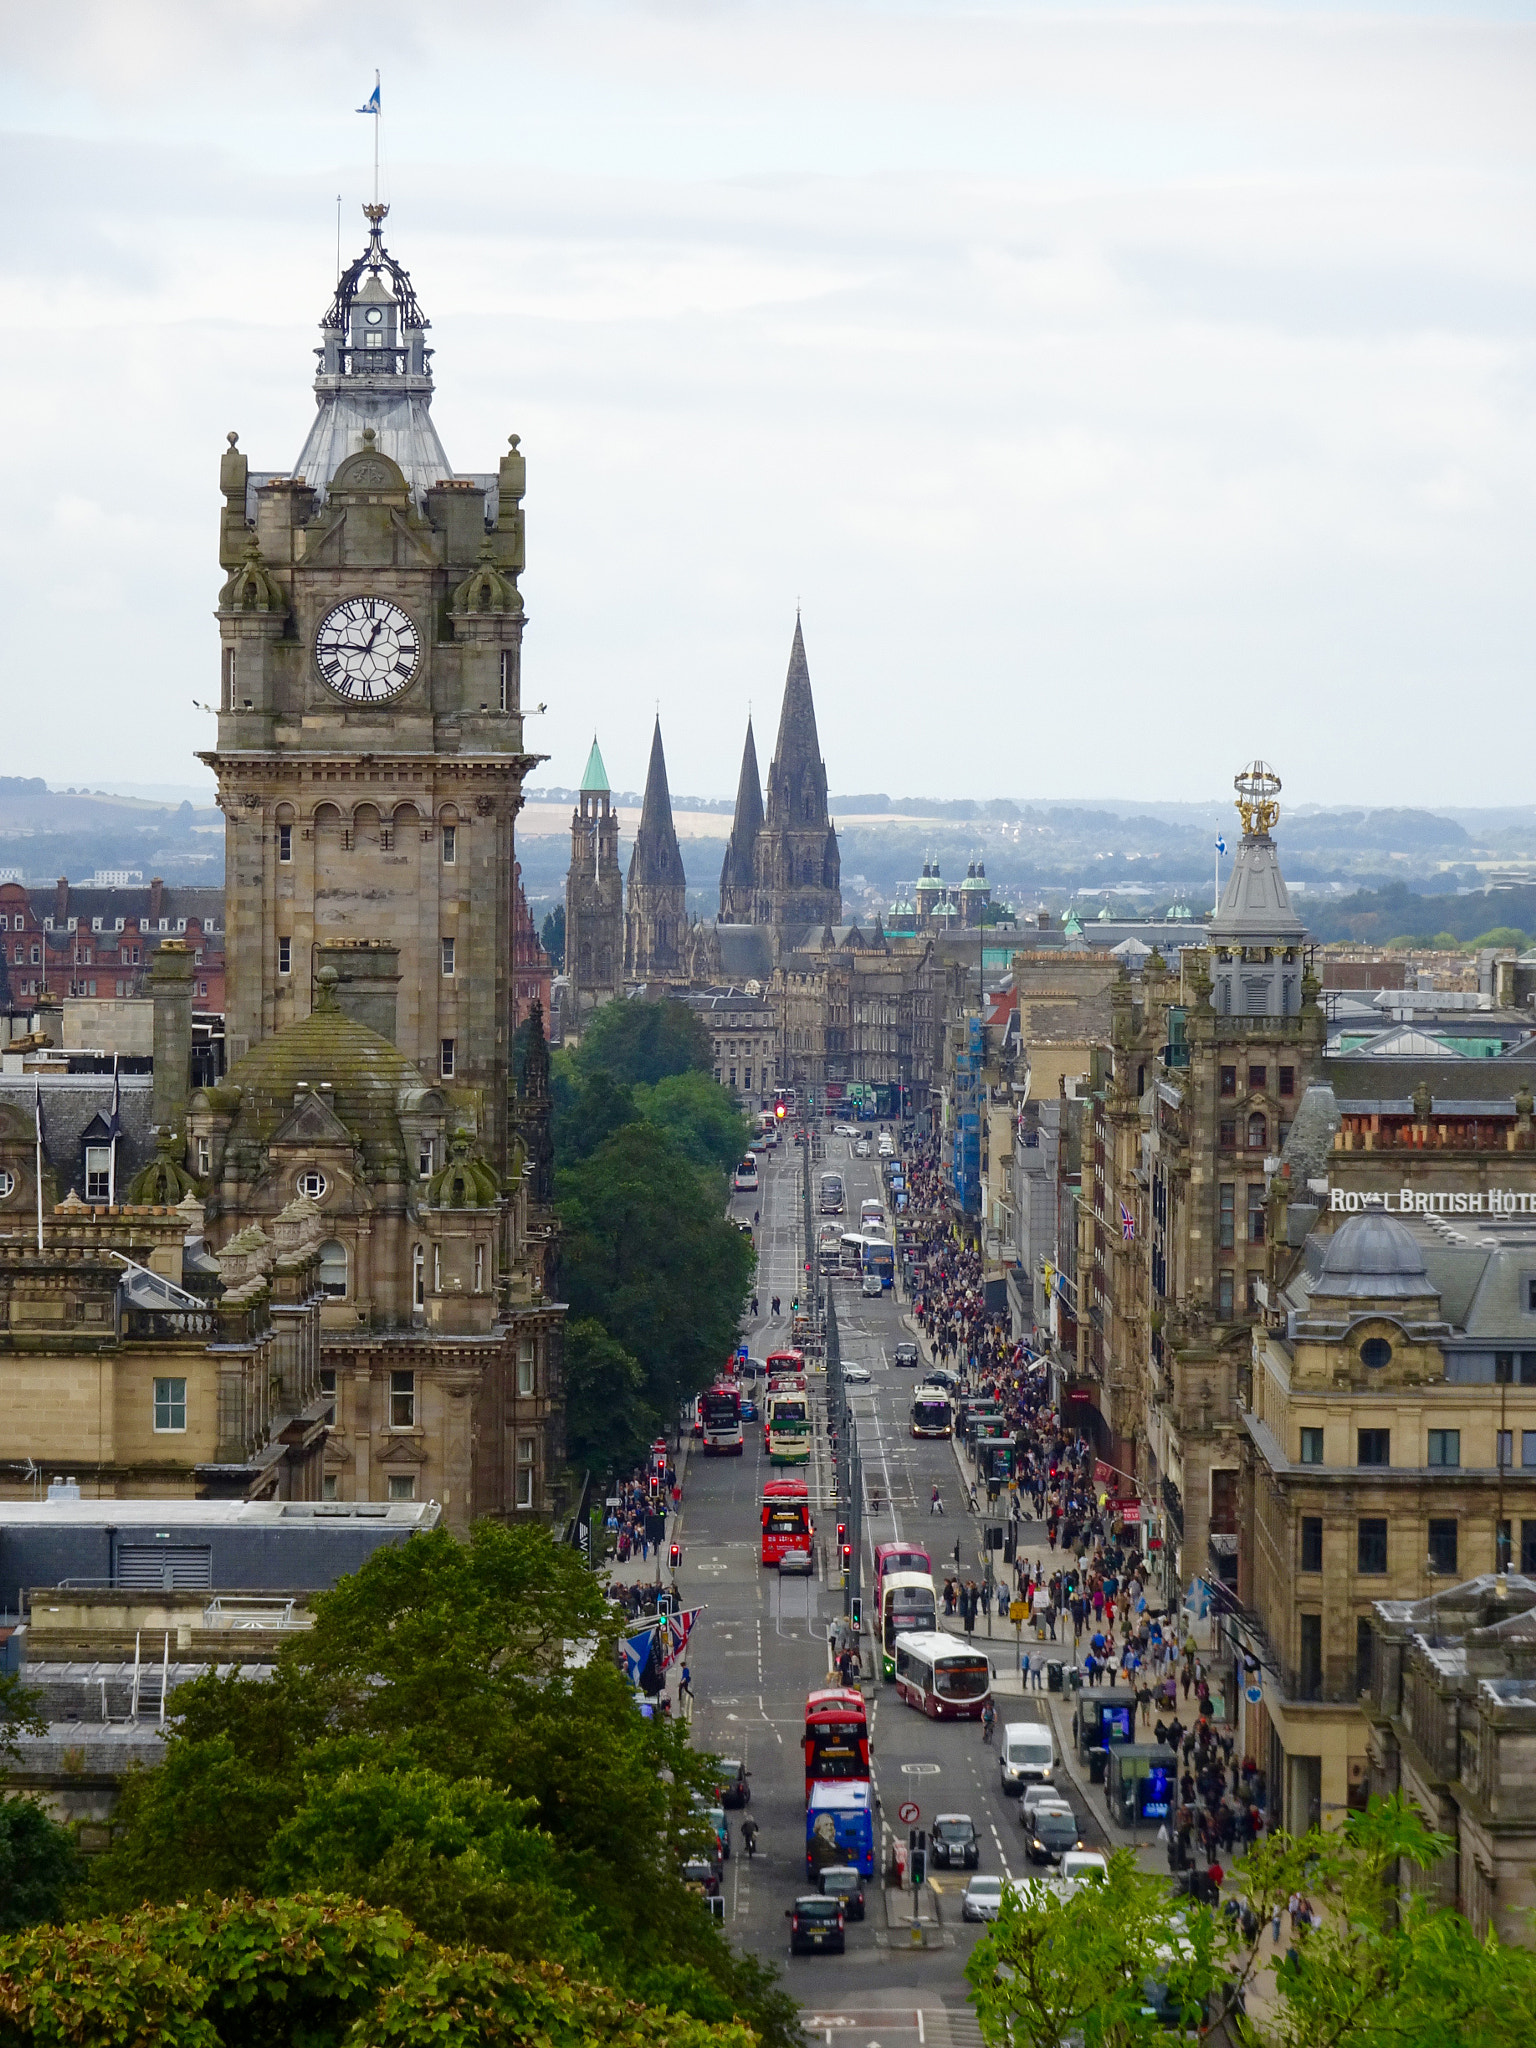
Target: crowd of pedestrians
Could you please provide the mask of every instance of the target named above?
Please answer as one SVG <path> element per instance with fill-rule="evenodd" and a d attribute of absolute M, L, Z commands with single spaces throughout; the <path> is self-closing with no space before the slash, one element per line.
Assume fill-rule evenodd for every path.
<path fill-rule="evenodd" d="M 916 1244 L 917 1275 L 911 1310 L 936 1363 L 958 1376 L 960 1397 L 979 1395 L 1005 1417 L 1012 1430 L 1015 1484 L 1006 1510 L 1014 1520 L 1011 1579 L 995 1583 L 960 1576 L 961 1544 L 941 1595 L 945 1618 L 973 1634 L 979 1618 L 1007 1615 L 1009 1595 L 1023 1606 L 1021 1668 L 1026 1687 L 1043 1691 L 1051 1662 L 1061 1664 L 1063 1685 L 1122 1687 L 1136 1694 L 1139 1739 L 1167 1744 L 1180 1760 L 1179 1803 L 1165 1834 L 1171 1868 L 1192 1871 L 1201 1855 L 1216 1886 L 1223 1873 L 1219 1858 L 1250 1845 L 1265 1824 L 1265 1777 L 1252 1758 L 1233 1758 L 1234 1739 L 1212 1697 L 1208 1672 L 1194 1638 L 1154 1608 L 1137 1524 L 1120 1520 L 1110 1480 L 1087 1437 L 1066 1425 L 1052 1403 L 1047 1369 L 985 1304 L 979 1252 L 960 1243 L 943 1221 L 946 1203 L 938 1160 L 929 1152 L 909 1161 L 910 1214 L 936 1220 Z M 1046 1555 L 1028 1556 L 1021 1526 L 1026 1517 L 1045 1525 Z M 936 1487 L 931 1512 L 944 1511 Z"/>

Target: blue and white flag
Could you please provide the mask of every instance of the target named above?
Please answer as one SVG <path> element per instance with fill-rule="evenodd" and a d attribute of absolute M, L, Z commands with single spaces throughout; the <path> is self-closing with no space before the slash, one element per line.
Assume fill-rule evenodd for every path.
<path fill-rule="evenodd" d="M 378 115 L 381 111 L 380 85 L 377 79 L 368 102 L 356 110 L 360 113 Z"/>
<path fill-rule="evenodd" d="M 1224 837 L 1218 836 L 1214 843 L 1217 854 L 1221 856 L 1225 855 L 1227 848 Z"/>
<path fill-rule="evenodd" d="M 656 1633 L 655 1624 L 639 1632 L 625 1637 L 621 1645 L 623 1653 L 626 1679 L 632 1684 L 639 1684 L 649 1660 Z"/>

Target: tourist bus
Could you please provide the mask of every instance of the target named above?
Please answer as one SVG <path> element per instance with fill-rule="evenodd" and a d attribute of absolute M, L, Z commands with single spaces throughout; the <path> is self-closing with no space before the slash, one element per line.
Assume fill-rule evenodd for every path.
<path fill-rule="evenodd" d="M 811 1551 L 815 1525 L 811 1521 L 807 1486 L 804 1479 L 776 1479 L 765 1483 L 761 1504 L 761 1563 L 777 1567 L 787 1551 Z"/>
<path fill-rule="evenodd" d="M 736 1166 L 734 1178 L 734 1188 L 736 1192 L 757 1192 L 759 1187 L 759 1171 L 757 1159 L 749 1152 Z"/>
<path fill-rule="evenodd" d="M 953 1432 L 952 1411 L 949 1396 L 942 1388 L 924 1385 L 915 1390 L 911 1411 L 910 1432 L 914 1438 L 950 1438 Z"/>
<path fill-rule="evenodd" d="M 922 1631 L 899 1635 L 895 1644 L 895 1679 L 898 1695 L 906 1704 L 932 1719 L 980 1719 L 990 1697 L 990 1666 L 986 1656 L 961 1639 L 939 1632 Z"/>
<path fill-rule="evenodd" d="M 871 1775 L 867 1708 L 861 1692 L 850 1688 L 834 1687 L 810 1692 L 806 1703 L 804 1729 L 804 1756 L 807 1803 L 816 1782 L 843 1780 L 868 1781 Z"/>
<path fill-rule="evenodd" d="M 841 1215 L 844 1211 L 844 1186 L 841 1174 L 833 1170 L 821 1173 L 818 1186 L 818 1201 L 820 1214 Z"/>
<path fill-rule="evenodd" d="M 867 1198 L 861 1203 L 860 1220 L 861 1231 L 878 1234 L 883 1231 L 885 1218 L 883 1204 L 876 1198 Z"/>
<path fill-rule="evenodd" d="M 810 1447 L 810 1406 L 809 1397 L 803 1377 L 770 1379 L 763 1409 L 765 1438 L 771 1462 L 775 1464 L 804 1464 L 808 1462 Z"/>
<path fill-rule="evenodd" d="M 836 1222 L 824 1222 L 819 1226 L 817 1251 L 820 1269 L 824 1273 L 837 1272 L 841 1250 L 841 1233 Z"/>
<path fill-rule="evenodd" d="M 880 1616 L 882 1675 L 888 1680 L 895 1676 L 895 1649 L 898 1635 L 937 1629 L 937 1601 L 932 1577 L 924 1572 L 891 1572 L 882 1581 Z"/>
<path fill-rule="evenodd" d="M 770 1381 L 783 1376 L 798 1377 L 803 1380 L 805 1373 L 804 1353 L 798 1349 L 784 1349 L 768 1353 L 765 1362 L 766 1375 Z"/>
<path fill-rule="evenodd" d="M 744 1451 L 744 1436 L 741 1415 L 741 1395 L 736 1384 L 722 1381 L 707 1389 L 701 1397 L 702 1438 L 705 1455 L 742 1456 Z"/>

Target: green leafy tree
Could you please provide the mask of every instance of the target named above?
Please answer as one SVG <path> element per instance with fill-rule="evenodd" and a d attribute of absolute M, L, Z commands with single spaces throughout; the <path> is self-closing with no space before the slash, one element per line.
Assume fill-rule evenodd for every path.
<path fill-rule="evenodd" d="M 539 1528 L 478 1525 L 465 1544 L 438 1530 L 382 1552 L 315 1602 L 315 1626 L 281 1649 L 272 1681 L 260 1685 L 207 1675 L 179 1692 L 180 1725 L 162 1765 L 129 1778 L 112 1844 L 91 1870 L 91 1904 L 108 1912 L 199 1896 L 202 1886 L 227 1896 L 339 1885 L 448 1938 L 524 1953 L 534 1947 L 597 1971 L 629 1995 L 644 1998 L 646 1973 L 666 1965 L 665 1997 L 692 2012 L 716 2014 L 723 1999 L 777 2048 L 796 2040 L 794 2008 L 757 1964 L 737 1956 L 679 1878 L 680 1859 L 703 1840 L 692 1796 L 712 1784 L 712 1762 L 690 1749 L 685 1728 L 639 1716 L 611 1653 L 619 1622 L 581 1560 Z M 589 1647 L 585 1660 L 567 1663 L 573 1640 Z"/>
<path fill-rule="evenodd" d="M 0 2038 L 21 2048 L 94 2048 L 107 2042 L 129 2048 L 362 2048 L 690 2048 L 754 2048 L 754 2035 L 742 2024 L 713 2024 L 641 2004 L 550 1963 L 524 1963 L 486 1950 L 442 1947 L 419 1934 L 402 1915 L 344 1898 L 302 1896 L 279 1900 L 209 1899 L 0 1940 Z"/>
<path fill-rule="evenodd" d="M 572 1165 L 588 1158 L 615 1132 L 639 1120 L 640 1113 L 630 1086 L 617 1081 L 601 1068 L 572 1085 L 565 1081 L 553 1088 L 555 1153 L 558 1165 Z"/>
<path fill-rule="evenodd" d="M 752 1248 L 702 1188 L 698 1175 L 662 1130 L 644 1122 L 620 1130 L 583 1163 L 560 1173 L 556 1182 L 562 1226 L 562 1283 L 574 1318 L 595 1317 L 645 1369 L 647 1402 L 657 1413 L 668 1416 L 711 1381 L 736 1341 L 753 1265 Z"/>
<path fill-rule="evenodd" d="M 0 1798 L 0 1932 L 9 1932 L 39 1922 L 59 1919 L 66 1899 L 80 1878 L 82 1863 L 73 1832 L 54 1821 L 38 1803 L 25 1797 Z"/>
<path fill-rule="evenodd" d="M 588 1077 L 601 1069 L 617 1081 L 632 1084 L 654 1084 L 669 1076 L 688 1072 L 713 1073 L 712 1041 L 704 1024 L 684 1002 L 667 1000 L 653 1001 L 632 1000 L 607 1003 L 595 1011 L 585 1028 L 576 1058 L 580 1072 Z"/>
<path fill-rule="evenodd" d="M 1374 1801 L 1341 1829 L 1267 1838 L 1254 1847 L 1235 1876 L 1253 1913 L 1248 1936 L 1238 1918 L 1172 1897 L 1164 1880 L 1139 1871 L 1127 1850 L 1111 1856 L 1107 1882 L 1086 1885 L 1067 1901 L 1041 1884 L 1006 1898 L 999 1921 L 973 1952 L 966 1971 L 984 2041 L 992 2048 L 1134 2048 L 1168 2039 L 1168 2027 L 1225 2027 L 1229 2039 L 1251 2048 L 1511 2048 L 1527 2040 L 1536 1985 L 1536 1954 L 1475 1937 L 1466 1921 L 1420 1892 L 1401 1893 L 1403 1867 L 1427 1871 L 1450 1849 L 1405 1800 Z M 1319 1907 L 1319 1923 L 1278 1960 L 1262 1958 L 1263 1936 L 1272 1914 L 1297 1891 Z"/>
<path fill-rule="evenodd" d="M 596 1473 L 623 1472 L 639 1460 L 656 1433 L 662 1419 L 645 1401 L 646 1375 L 639 1362 L 614 1339 L 594 1316 L 567 1323 L 563 1347 L 567 1451 L 574 1465 Z"/>
<path fill-rule="evenodd" d="M 557 971 L 563 971 L 565 958 L 566 917 L 564 904 L 559 904 L 546 914 L 541 927 L 540 941 L 544 951 Z"/>
<path fill-rule="evenodd" d="M 714 1176 L 730 1173 L 746 1151 L 752 1129 L 726 1090 L 706 1074 L 693 1070 L 635 1090 L 634 1103 L 641 1117 L 667 1131 L 687 1158 Z"/>
<path fill-rule="evenodd" d="M 48 1723 L 40 1708 L 37 1695 L 26 1687 L 19 1674 L 0 1672 L 0 1759 L 14 1762 L 18 1754 L 16 1737 L 23 1733 L 44 1734 Z"/>

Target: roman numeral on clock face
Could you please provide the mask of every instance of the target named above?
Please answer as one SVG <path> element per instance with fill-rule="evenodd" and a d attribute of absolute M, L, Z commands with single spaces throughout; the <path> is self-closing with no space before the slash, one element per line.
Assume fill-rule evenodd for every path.
<path fill-rule="evenodd" d="M 404 690 L 416 674 L 420 661 L 420 639 L 413 619 L 399 606 L 383 596 L 359 595 L 340 601 L 323 617 L 316 632 L 314 650 L 317 670 L 328 686 L 350 702 L 368 704 L 384 703 Z"/>

